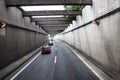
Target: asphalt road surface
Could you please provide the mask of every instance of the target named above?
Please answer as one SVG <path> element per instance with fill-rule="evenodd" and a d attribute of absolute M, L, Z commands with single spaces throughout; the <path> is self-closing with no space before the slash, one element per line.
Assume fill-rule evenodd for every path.
<path fill-rule="evenodd" d="M 66 47 L 63 43 L 57 40 L 55 40 L 54 43 L 53 47 L 52 45 L 52 50 L 51 54 L 42 54 L 37 57 L 33 62 L 22 71 L 21 71 L 19 75 L 16 76 L 12 79 L 10 80 L 99 80 L 93 73 L 92 71 L 88 69 L 86 65 L 81 61 L 80 60 L 74 53 L 72 53 L 70 49 Z"/>

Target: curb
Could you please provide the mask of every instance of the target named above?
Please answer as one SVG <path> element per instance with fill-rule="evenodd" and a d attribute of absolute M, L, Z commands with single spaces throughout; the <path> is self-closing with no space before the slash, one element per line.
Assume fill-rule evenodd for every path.
<path fill-rule="evenodd" d="M 89 57 L 81 54 L 84 54 L 78 50 L 67 43 L 63 41 L 59 40 L 62 42 L 63 42 L 63 44 L 67 47 L 80 59 L 92 72 L 101 80 L 119 80 L 119 77 L 117 73 L 113 73 L 113 72 L 108 70 L 108 73 L 112 73 L 110 75 L 106 73 L 107 69 L 106 71 L 102 69 L 105 68 L 101 66 L 103 65 L 99 66 L 100 64 L 95 61 L 96 62 L 92 62 L 95 60 L 89 59 Z M 87 60 L 87 58 L 88 58 L 88 59 Z M 101 67 L 102 67 L 102 68 L 101 69 Z M 118 76 L 118 77 L 117 78 L 117 76 Z"/>

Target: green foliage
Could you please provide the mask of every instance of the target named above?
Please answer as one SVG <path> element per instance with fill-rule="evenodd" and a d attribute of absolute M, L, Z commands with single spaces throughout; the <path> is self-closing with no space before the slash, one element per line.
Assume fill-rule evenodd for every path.
<path fill-rule="evenodd" d="M 81 7 L 80 5 L 66 5 L 64 6 L 66 10 L 77 11 L 79 11 Z"/>
<path fill-rule="evenodd" d="M 50 34 L 50 37 L 53 37 L 57 34 Z"/>
<path fill-rule="evenodd" d="M 81 7 L 80 5 L 66 5 L 64 6 L 67 11 L 79 11 Z M 69 16 L 64 16 L 69 20 L 75 20 L 76 18 L 77 17 Z"/>
<path fill-rule="evenodd" d="M 76 20 L 76 17 L 72 16 L 64 16 L 66 19 L 71 20 Z"/>

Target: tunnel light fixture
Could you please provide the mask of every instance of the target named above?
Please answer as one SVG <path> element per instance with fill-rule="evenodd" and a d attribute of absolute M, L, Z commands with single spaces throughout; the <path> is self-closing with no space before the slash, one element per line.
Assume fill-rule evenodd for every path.
<path fill-rule="evenodd" d="M 44 18 L 55 17 L 65 17 L 63 15 L 59 15 L 57 16 L 32 16 L 32 18 Z"/>
<path fill-rule="evenodd" d="M 98 25 L 100 24 L 99 20 L 93 20 L 92 23 Z"/>
<path fill-rule="evenodd" d="M 46 11 L 53 10 L 65 10 L 64 6 L 62 5 L 47 5 L 45 6 L 21 6 L 22 9 L 26 11 L 45 11 L 48 10 Z"/>
<path fill-rule="evenodd" d="M 6 27 L 6 23 L 4 22 L 0 22 L 0 28 L 5 28 Z"/>

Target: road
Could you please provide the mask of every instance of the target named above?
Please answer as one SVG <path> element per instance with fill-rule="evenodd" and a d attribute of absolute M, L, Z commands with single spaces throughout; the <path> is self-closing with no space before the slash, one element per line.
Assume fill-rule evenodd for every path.
<path fill-rule="evenodd" d="M 81 61 L 80 60 L 71 50 L 64 45 L 61 41 L 55 40 L 54 42 L 54 46 L 52 46 L 52 50 L 51 54 L 44 54 L 44 55 L 42 54 L 40 55 L 28 66 L 16 76 L 12 79 L 10 80 L 99 80 L 93 73 L 92 71 L 88 69 L 86 65 Z"/>

